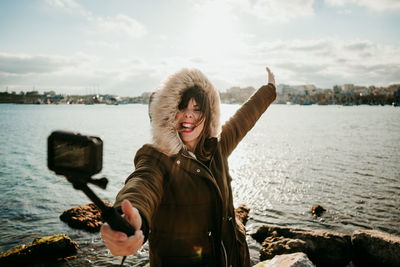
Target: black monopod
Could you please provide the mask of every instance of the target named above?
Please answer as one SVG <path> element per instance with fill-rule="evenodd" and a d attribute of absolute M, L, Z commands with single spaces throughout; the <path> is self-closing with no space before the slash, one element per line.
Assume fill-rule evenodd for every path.
<path fill-rule="evenodd" d="M 101 171 L 102 166 L 103 143 L 100 137 L 82 135 L 78 133 L 61 131 L 54 131 L 48 138 L 48 152 L 47 157 L 48 168 L 57 174 L 65 176 L 68 181 L 72 184 L 75 189 L 83 191 L 94 204 L 100 209 L 103 220 L 109 224 L 114 230 L 126 233 L 129 236 L 134 235 L 135 229 L 112 207 L 106 206 L 94 192 L 88 186 L 88 182 L 97 186 L 105 190 L 108 183 L 107 178 L 93 179 L 92 176 Z M 121 263 L 122 266 L 126 257 L 124 257 Z"/>

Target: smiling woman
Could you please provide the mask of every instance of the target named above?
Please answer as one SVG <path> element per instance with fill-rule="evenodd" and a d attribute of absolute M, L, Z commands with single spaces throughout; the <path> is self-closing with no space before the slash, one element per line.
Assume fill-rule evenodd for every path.
<path fill-rule="evenodd" d="M 122 233 L 114 231 L 105 223 L 101 229 L 102 238 L 113 255 L 120 256 L 135 254 L 145 241 L 149 240 L 151 266 L 206 266 L 211 267 L 222 266 L 245 267 L 250 266 L 249 250 L 246 241 L 246 234 L 244 226 L 235 216 L 231 183 L 232 179 L 229 173 L 228 158 L 231 153 L 276 97 L 274 76 L 267 67 L 269 84 L 261 87 L 236 113 L 222 128 L 220 124 L 220 100 L 218 91 L 203 73 L 196 69 L 183 69 L 169 77 L 155 93 L 150 109 L 153 138 L 153 143 L 144 145 L 135 155 L 135 170 L 128 178 L 125 185 L 117 196 L 114 206 L 125 214 L 125 218 L 136 230 L 135 235 L 128 237 Z"/>
<path fill-rule="evenodd" d="M 200 119 L 201 114 L 199 114 L 199 107 L 194 99 L 191 99 L 185 109 L 178 112 L 176 118 L 179 129 L 179 134 L 182 140 L 186 145 L 189 151 L 194 152 L 195 148 L 204 129 L 204 119 Z"/>
<path fill-rule="evenodd" d="M 209 135 L 210 131 L 209 125 L 211 114 L 211 109 L 209 101 L 206 94 L 203 89 L 197 86 L 195 86 L 186 90 L 182 95 L 181 101 L 178 106 L 179 110 L 176 115 L 177 129 L 182 140 L 189 150 L 199 155 L 199 159 L 204 160 L 208 160 L 209 154 L 204 148 L 204 143 Z"/>

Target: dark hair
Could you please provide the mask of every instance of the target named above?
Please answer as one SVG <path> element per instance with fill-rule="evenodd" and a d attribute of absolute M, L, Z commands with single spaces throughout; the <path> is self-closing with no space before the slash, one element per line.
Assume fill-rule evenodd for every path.
<path fill-rule="evenodd" d="M 196 124 L 199 124 L 204 119 L 204 127 L 202 132 L 199 137 L 200 138 L 197 144 L 194 152 L 197 158 L 202 161 L 208 161 L 211 155 L 210 151 L 207 150 L 205 146 L 205 142 L 210 136 L 211 128 L 210 130 L 211 110 L 210 102 L 206 93 L 201 87 L 195 85 L 195 86 L 189 88 L 184 91 L 181 97 L 181 100 L 178 106 L 178 110 L 184 110 L 187 106 L 192 97 L 196 102 L 200 109 L 201 114 Z"/>

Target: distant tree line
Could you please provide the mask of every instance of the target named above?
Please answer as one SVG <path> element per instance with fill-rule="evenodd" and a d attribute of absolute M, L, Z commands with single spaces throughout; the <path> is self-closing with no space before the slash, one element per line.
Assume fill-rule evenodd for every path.
<path fill-rule="evenodd" d="M 351 84 L 346 84 L 341 86 L 336 85 L 331 89 L 321 89 L 317 88 L 313 85 L 293 86 L 283 85 L 277 85 L 277 91 L 278 95 L 275 103 L 282 104 L 299 104 L 304 105 L 315 104 L 326 105 L 330 104 L 347 105 L 359 105 L 363 104 L 374 105 L 389 105 L 400 106 L 400 84 L 396 84 L 385 87 L 379 87 L 371 86 L 369 87 L 355 86 Z M 96 94 L 86 95 L 74 95 L 56 94 L 53 90 L 40 94 L 37 90 L 24 92 L 22 91 L 18 94 L 15 92 L 0 92 L 0 103 L 33 104 L 106 104 L 148 103 L 150 92 L 146 92 L 139 96 L 133 97 L 121 97 L 114 95 L 100 95 Z M 239 87 L 232 87 L 220 93 L 222 103 L 242 103 L 248 99 L 256 90 L 252 87 L 241 88 Z"/>

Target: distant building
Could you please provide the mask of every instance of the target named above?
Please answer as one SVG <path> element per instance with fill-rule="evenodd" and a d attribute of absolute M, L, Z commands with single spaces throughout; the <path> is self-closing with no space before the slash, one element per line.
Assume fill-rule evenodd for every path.
<path fill-rule="evenodd" d="M 341 86 L 341 90 L 344 92 L 353 92 L 354 88 L 354 84 L 345 84 Z"/>

